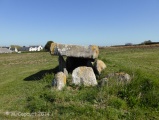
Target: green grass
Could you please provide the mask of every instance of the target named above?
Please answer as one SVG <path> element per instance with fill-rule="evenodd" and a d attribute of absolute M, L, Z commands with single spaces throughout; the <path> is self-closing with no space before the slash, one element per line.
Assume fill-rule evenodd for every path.
<path fill-rule="evenodd" d="M 54 77 L 54 73 L 58 64 L 57 57 L 55 56 L 50 56 L 50 54 L 46 52 L 31 53 L 13 54 L 0 54 L 0 118 L 5 119 L 29 119 L 33 118 L 40 119 L 52 119 L 50 118 L 59 119 L 124 119 L 128 120 L 137 119 L 159 119 L 159 86 L 159 80 L 158 82 L 159 74 L 158 75 L 159 67 L 159 47 L 154 47 L 152 48 L 109 48 L 101 49 L 99 59 L 103 60 L 106 63 L 107 67 L 102 73 L 99 77 L 99 80 L 104 77 L 109 73 L 114 72 L 118 72 L 120 71 L 129 73 L 133 78 L 131 83 L 126 85 L 118 85 L 116 80 L 112 79 L 106 85 L 102 87 L 98 86 L 94 87 L 75 86 L 71 84 L 71 76 L 70 74 L 67 80 L 67 85 L 62 91 L 58 91 L 51 87 L 51 82 Z M 23 116 L 24 114 L 17 115 L 20 111 L 22 113 L 39 114 L 34 116 Z M 40 115 L 39 111 L 45 112 L 44 116 Z M 6 112 L 11 112 L 8 116 Z M 12 113 L 17 113 L 15 115 Z"/>

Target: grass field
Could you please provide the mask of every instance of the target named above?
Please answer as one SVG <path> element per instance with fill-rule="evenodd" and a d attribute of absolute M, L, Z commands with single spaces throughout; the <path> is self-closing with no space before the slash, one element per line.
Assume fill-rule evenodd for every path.
<path fill-rule="evenodd" d="M 140 119 L 159 119 L 159 51 L 159 47 L 155 47 L 129 48 L 119 48 L 115 47 L 111 48 L 100 49 L 100 54 L 99 59 L 103 60 L 107 64 L 107 69 L 102 73 L 98 79 L 105 77 L 108 73 L 115 72 L 125 72 L 130 74 L 133 78 L 131 84 L 121 85 L 117 85 L 115 80 L 110 80 L 107 86 L 99 87 L 82 87 L 75 86 L 70 84 L 71 77 L 69 76 L 67 83 L 67 87 L 65 87 L 63 91 L 58 91 L 54 90 L 51 86 L 51 82 L 54 77 L 54 73 L 58 64 L 57 57 L 55 56 L 50 56 L 50 54 L 46 52 L 29 53 L 13 54 L 0 54 L 0 119 L 32 119 L 30 118 L 39 119 L 109 119 L 131 119 Z"/>

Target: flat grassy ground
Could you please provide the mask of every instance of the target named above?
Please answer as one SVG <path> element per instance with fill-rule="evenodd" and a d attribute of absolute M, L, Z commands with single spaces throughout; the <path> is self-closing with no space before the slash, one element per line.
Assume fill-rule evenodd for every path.
<path fill-rule="evenodd" d="M 25 110 L 26 102 L 26 97 L 35 93 L 40 92 L 40 84 L 37 85 L 38 81 L 43 78 L 43 75 L 48 74 L 50 73 L 50 69 L 52 69 L 57 66 L 57 62 L 58 62 L 56 57 L 52 57 L 49 53 L 40 52 L 38 53 L 32 53 L 12 54 L 0 54 L 0 102 L 0 110 L 2 114 L 2 112 L 11 111 L 19 111 L 23 112 L 27 110 Z"/>
<path fill-rule="evenodd" d="M 117 85 L 115 80 L 111 80 L 106 86 L 102 87 L 80 87 L 74 86 L 70 84 L 71 77 L 69 75 L 68 82 L 68 86 L 62 91 L 57 91 L 51 88 L 51 82 L 54 77 L 55 68 L 58 64 L 57 57 L 55 56 L 50 56 L 50 54 L 46 52 L 31 53 L 11 54 L 0 54 L 0 118 L 5 119 L 32 119 L 30 118 L 45 119 L 57 118 L 64 119 L 159 119 L 159 51 L 159 47 L 137 48 L 112 48 L 108 47 L 100 50 L 100 54 L 99 59 L 102 59 L 107 64 L 107 68 L 101 75 L 98 79 L 105 77 L 108 73 L 117 72 L 125 72 L 130 74 L 132 78 L 132 82 L 127 85 Z M 44 114 L 38 113 L 39 111 L 44 112 Z M 32 112 L 34 115 L 29 116 Z"/>

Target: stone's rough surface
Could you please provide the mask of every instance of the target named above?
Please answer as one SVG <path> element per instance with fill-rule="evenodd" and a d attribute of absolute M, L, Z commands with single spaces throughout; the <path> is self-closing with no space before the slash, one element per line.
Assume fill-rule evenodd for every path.
<path fill-rule="evenodd" d="M 94 58 L 98 58 L 99 53 L 99 49 L 98 46 L 92 45 L 90 46 L 89 46 L 91 50 L 92 54 L 94 57 Z"/>
<path fill-rule="evenodd" d="M 74 68 L 72 75 L 72 83 L 76 85 L 92 86 L 98 85 L 97 84 L 97 82 L 96 77 L 94 73 L 92 68 L 90 67 L 79 67 L 75 69 Z"/>
<path fill-rule="evenodd" d="M 84 46 L 72 45 L 62 44 L 52 43 L 50 49 L 50 53 L 53 55 L 65 56 L 70 57 L 76 57 L 89 58 L 94 59 L 98 58 L 99 53 L 99 49 L 98 46 L 91 45 L 89 46 Z"/>
<path fill-rule="evenodd" d="M 61 56 L 60 55 L 58 60 L 59 62 L 59 71 L 63 72 L 66 76 L 68 76 L 68 72 L 66 68 L 66 63 L 63 57 Z"/>
<path fill-rule="evenodd" d="M 118 81 L 118 82 L 125 83 L 129 83 L 131 81 L 131 77 L 130 76 L 128 73 L 120 72 L 116 72 L 118 73 L 110 73 L 105 77 L 109 79 L 114 79 Z"/>
<path fill-rule="evenodd" d="M 131 80 L 131 78 L 129 74 L 122 72 L 118 73 L 115 73 L 115 74 L 120 82 L 129 83 Z"/>
<path fill-rule="evenodd" d="M 106 78 L 102 78 L 99 82 L 99 86 L 102 86 L 100 87 L 107 85 L 108 87 L 108 78 L 104 77 Z"/>
<path fill-rule="evenodd" d="M 96 62 L 95 60 L 94 67 L 95 71 L 99 74 L 101 74 L 102 71 L 106 68 L 106 64 L 101 60 L 97 60 Z"/>
<path fill-rule="evenodd" d="M 53 54 L 54 54 L 55 50 L 53 49 L 55 49 L 57 44 L 55 43 L 51 43 L 50 49 L 50 53 Z"/>
<path fill-rule="evenodd" d="M 53 81 L 53 86 L 57 88 L 58 90 L 62 90 L 66 84 L 66 75 L 62 72 L 58 72 L 55 76 L 54 80 Z"/>

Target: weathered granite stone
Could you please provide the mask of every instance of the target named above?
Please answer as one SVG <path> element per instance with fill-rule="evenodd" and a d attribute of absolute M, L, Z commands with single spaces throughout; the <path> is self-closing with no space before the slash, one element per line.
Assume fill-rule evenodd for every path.
<path fill-rule="evenodd" d="M 74 68 L 72 75 L 72 83 L 76 85 L 92 86 L 98 85 L 97 84 L 97 82 L 96 77 L 94 73 L 92 68 L 90 67 L 79 67 L 75 69 Z"/>
<path fill-rule="evenodd" d="M 59 62 L 59 71 L 61 71 L 67 76 L 68 76 L 68 72 L 66 68 L 66 63 L 63 57 L 61 56 L 60 55 L 58 60 Z"/>
<path fill-rule="evenodd" d="M 131 78 L 129 74 L 122 72 L 118 73 L 115 73 L 115 74 L 117 77 L 119 82 L 129 83 L 131 80 Z"/>
<path fill-rule="evenodd" d="M 97 60 L 96 62 L 95 60 L 94 67 L 94 68 L 97 73 L 97 74 L 101 74 L 102 71 L 106 68 L 106 64 L 101 60 Z"/>
<path fill-rule="evenodd" d="M 108 87 L 108 78 L 104 77 L 106 78 L 102 78 L 99 82 L 99 86 L 102 86 L 100 87 L 107 85 Z"/>
<path fill-rule="evenodd" d="M 114 73 L 110 73 L 105 77 L 109 79 L 114 79 L 119 83 L 130 83 L 131 79 L 131 77 L 128 73 L 122 72 L 118 72 Z"/>
<path fill-rule="evenodd" d="M 53 85 L 56 89 L 57 87 L 57 90 L 61 90 L 65 87 L 66 83 L 66 75 L 62 72 L 58 72 L 55 76 L 55 77 L 53 81 Z"/>
<path fill-rule="evenodd" d="M 89 58 L 94 59 L 98 58 L 99 53 L 99 49 L 98 46 L 91 45 L 89 46 L 84 46 L 72 45 L 62 44 L 52 43 L 50 49 L 50 53 L 53 55 L 65 56 L 70 57 L 78 57 L 78 58 L 80 57 L 85 58 Z"/>

